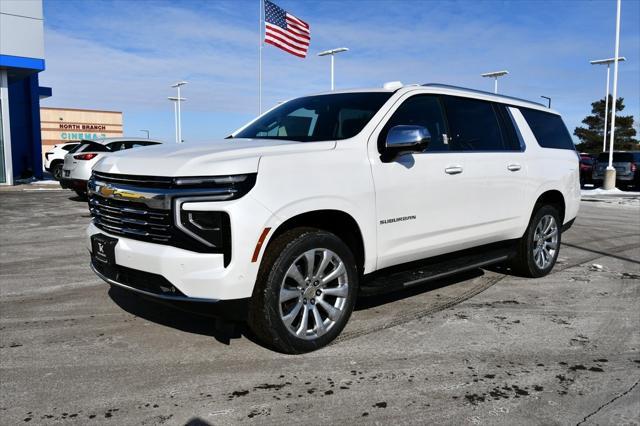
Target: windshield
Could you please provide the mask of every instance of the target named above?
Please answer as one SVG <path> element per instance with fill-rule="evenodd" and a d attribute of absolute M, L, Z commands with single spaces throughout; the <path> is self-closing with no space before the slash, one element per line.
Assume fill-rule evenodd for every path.
<path fill-rule="evenodd" d="M 312 96 L 294 99 L 279 106 L 236 134 L 235 138 L 285 139 L 303 142 L 347 139 L 358 134 L 374 115 L 390 97 L 393 93 L 383 92 L 371 92 L 369 93 L 348 93 Z"/>

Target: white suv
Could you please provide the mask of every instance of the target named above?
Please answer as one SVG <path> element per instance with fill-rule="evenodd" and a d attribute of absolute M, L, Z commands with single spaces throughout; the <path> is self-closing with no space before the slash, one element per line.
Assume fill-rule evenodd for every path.
<path fill-rule="evenodd" d="M 165 145 L 108 157 L 96 166 L 88 186 L 93 220 L 86 233 L 94 271 L 109 284 L 155 298 L 167 300 L 211 302 L 211 311 L 236 316 L 246 304 L 246 319 L 256 335 L 273 348 L 290 354 L 314 350 L 331 342 L 346 325 L 358 294 L 373 294 L 412 286 L 463 270 L 508 261 L 516 273 L 535 278 L 549 273 L 557 260 L 562 232 L 572 224 L 578 212 L 580 194 L 578 158 L 569 134 L 558 113 L 539 104 L 518 99 L 444 85 L 430 85 L 334 92 L 294 99 L 277 106 L 223 140 L 204 144 Z"/>
<path fill-rule="evenodd" d="M 67 143 L 54 145 L 49 151 L 45 152 L 44 157 L 45 158 L 44 165 L 45 170 L 51 173 L 55 180 L 60 180 L 62 175 L 62 169 L 64 158 L 68 152 L 80 144 L 80 142 L 71 142 Z"/>
<path fill-rule="evenodd" d="M 111 153 L 120 151 L 152 145 L 156 145 L 163 142 L 144 138 L 119 137 L 114 138 L 107 138 L 96 140 L 83 140 L 65 156 L 60 180 L 62 187 L 74 190 L 79 196 L 83 197 L 86 193 L 86 189 L 87 183 L 91 175 L 93 166 L 100 160 Z"/>

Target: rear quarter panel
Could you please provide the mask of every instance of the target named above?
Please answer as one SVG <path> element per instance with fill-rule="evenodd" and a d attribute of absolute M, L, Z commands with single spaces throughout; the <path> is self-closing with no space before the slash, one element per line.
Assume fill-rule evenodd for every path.
<path fill-rule="evenodd" d="M 522 219 L 521 228 L 523 233 L 527 226 L 537 199 L 547 191 L 556 190 L 562 193 L 565 203 L 565 212 L 563 223 L 566 223 L 576 218 L 579 208 L 580 199 L 579 166 L 579 159 L 577 154 L 574 150 L 545 148 L 540 147 L 534 135 L 524 117 L 517 108 L 511 108 L 512 114 L 526 145 L 527 179 L 524 189 L 526 194 L 525 199 L 527 216 Z"/>

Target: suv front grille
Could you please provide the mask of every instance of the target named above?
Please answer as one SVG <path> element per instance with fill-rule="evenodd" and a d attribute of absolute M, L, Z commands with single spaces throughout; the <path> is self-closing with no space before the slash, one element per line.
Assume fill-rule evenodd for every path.
<path fill-rule="evenodd" d="M 231 232 L 229 214 L 223 211 L 199 212 L 206 213 L 205 217 L 196 218 L 182 210 L 182 204 L 186 202 L 207 201 L 224 201 L 237 199 L 249 192 L 256 182 L 256 174 L 203 177 L 164 177 L 116 174 L 99 172 L 94 172 L 88 183 L 89 207 L 95 226 L 109 234 L 158 244 L 162 244 L 201 253 L 220 253 L 224 255 L 224 266 L 229 265 L 231 258 Z M 202 223 L 214 224 L 209 227 L 197 227 Z"/>
<path fill-rule="evenodd" d="M 151 209 L 144 204 L 103 198 L 93 194 L 89 200 L 90 212 L 94 218 L 94 222 L 97 227 L 111 233 L 124 236 L 146 240 L 151 242 L 168 243 L 172 241 L 172 222 L 170 211 Z"/>

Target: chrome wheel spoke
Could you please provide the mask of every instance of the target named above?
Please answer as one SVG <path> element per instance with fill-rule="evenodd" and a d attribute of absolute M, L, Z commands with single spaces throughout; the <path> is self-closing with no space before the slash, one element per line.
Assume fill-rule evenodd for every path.
<path fill-rule="evenodd" d="M 280 303 L 281 303 L 300 297 L 301 294 L 299 290 L 295 290 L 282 287 L 280 291 Z"/>
<path fill-rule="evenodd" d="M 327 250 L 323 250 L 322 254 L 323 256 L 320 264 L 317 270 L 317 278 L 321 278 L 325 275 L 324 273 L 331 260 L 332 256 L 330 252 Z"/>
<path fill-rule="evenodd" d="M 319 311 L 315 305 L 312 309 L 313 316 L 316 324 L 316 329 L 315 329 L 317 334 L 320 335 L 324 334 L 326 332 L 326 328 L 324 324 L 324 322 Z"/>
<path fill-rule="evenodd" d="M 300 300 L 296 305 L 290 312 L 290 313 L 286 315 L 282 318 L 284 322 L 287 326 L 291 326 L 291 325 L 297 317 L 299 313 L 303 306 L 303 304 Z"/>
<path fill-rule="evenodd" d="M 315 250 L 310 250 L 305 253 L 304 256 L 306 260 L 306 274 L 305 278 L 309 279 L 313 278 L 314 274 L 315 258 Z"/>
<path fill-rule="evenodd" d="M 302 335 L 306 335 L 306 334 L 308 330 L 308 323 L 309 317 L 308 310 L 305 305 L 303 309 L 302 317 L 299 325 L 297 330 L 296 330 L 295 334 L 299 336 Z"/>
<path fill-rule="evenodd" d="M 331 282 L 336 279 L 340 276 L 346 273 L 346 269 L 343 262 L 341 260 L 340 262 L 336 268 L 327 275 L 326 276 L 322 278 L 321 282 L 324 286 L 325 285 Z"/>
<path fill-rule="evenodd" d="M 295 262 L 294 264 L 292 264 L 287 272 L 286 277 L 288 277 L 292 279 L 298 283 L 298 285 L 303 286 L 306 284 L 305 279 L 298 268 Z"/>
<path fill-rule="evenodd" d="M 326 311 L 328 316 L 332 321 L 336 321 L 339 317 L 341 311 L 323 300 L 318 300 L 318 304 Z"/>
<path fill-rule="evenodd" d="M 324 288 L 323 290 L 323 294 L 325 295 L 339 297 L 343 297 L 341 298 L 347 297 L 348 293 L 348 286 L 344 285 L 341 285 L 343 286 Z"/>

